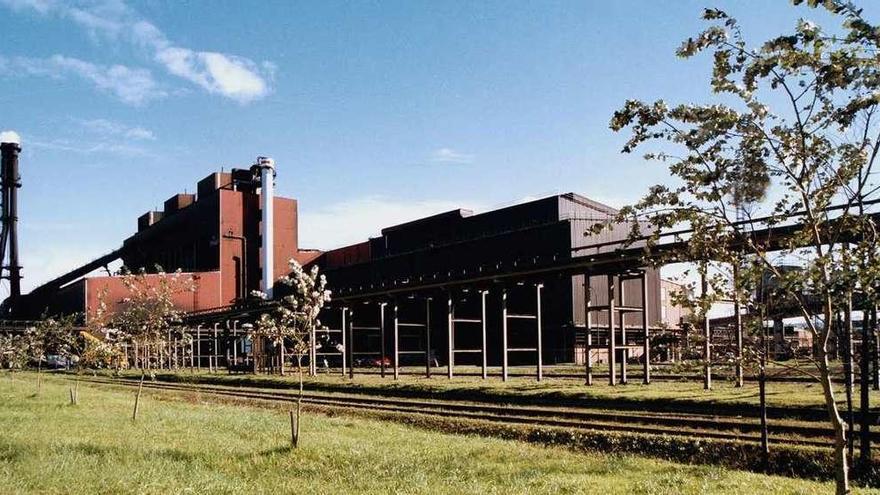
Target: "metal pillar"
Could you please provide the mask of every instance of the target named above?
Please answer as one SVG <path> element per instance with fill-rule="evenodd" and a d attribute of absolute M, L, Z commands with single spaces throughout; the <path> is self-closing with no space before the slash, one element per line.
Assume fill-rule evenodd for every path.
<path fill-rule="evenodd" d="M 308 328 L 309 338 L 309 367 L 308 374 L 313 377 L 317 375 L 317 359 L 316 336 L 316 330 L 313 324 Z M 284 345 L 282 340 L 282 347 Z M 283 367 L 283 361 L 282 364 Z"/>
<path fill-rule="evenodd" d="M 870 466 L 871 459 L 870 410 L 869 388 L 870 376 L 870 335 L 871 331 L 869 327 L 870 314 L 867 309 L 862 312 L 863 317 L 862 322 L 862 338 L 860 354 L 860 422 L 860 466 L 865 467 Z"/>
<path fill-rule="evenodd" d="M 431 378 L 431 333 L 430 316 L 431 298 L 426 298 L 426 313 L 425 336 L 425 348 L 426 377 Z"/>
<path fill-rule="evenodd" d="M 620 372 L 620 383 L 624 385 L 628 383 L 627 369 L 628 353 L 629 350 L 628 345 L 626 329 L 626 314 L 625 279 L 618 278 L 618 284 L 619 302 L 618 313 L 620 332 L 620 347 L 621 351 Z"/>
<path fill-rule="evenodd" d="M 501 296 L 502 310 L 502 381 L 508 381 L 508 339 L 507 296 L 507 289 L 503 287 Z"/>
<path fill-rule="evenodd" d="M 239 343 L 238 334 L 239 336 L 238 327 L 238 320 L 233 320 L 233 336 L 232 340 L 233 356 L 233 361 L 237 367 L 238 364 L 238 341 Z"/>
<path fill-rule="evenodd" d="M 341 370 L 342 376 L 346 376 L 347 358 L 346 360 L 348 349 L 347 337 L 348 329 L 348 318 L 347 320 L 348 309 L 346 306 L 341 309 L 341 325 L 340 329 L 342 350 L 341 355 Z"/>
<path fill-rule="evenodd" d="M 448 331 L 448 343 L 447 378 L 451 379 L 453 377 L 454 355 L 454 302 L 450 293 L 447 298 L 447 309 L 448 323 L 447 327 Z"/>
<path fill-rule="evenodd" d="M 711 343 L 710 322 L 708 313 L 703 315 L 704 345 L 704 390 L 711 390 L 712 386 L 711 369 Z M 701 294 L 705 297 L 708 292 L 708 284 L 706 275 L 704 272 L 701 276 Z"/>
<path fill-rule="evenodd" d="M 642 321 L 643 345 L 643 357 L 644 361 L 643 380 L 643 384 L 650 384 L 651 380 L 650 353 L 649 317 L 648 289 L 647 278 L 647 274 L 644 270 L 639 277 L 641 287 L 642 305 L 642 312 L 641 317 Z"/>
<path fill-rule="evenodd" d="M 218 331 L 219 323 L 215 323 L 214 327 L 213 340 L 213 346 L 212 353 L 214 361 L 213 364 L 214 371 L 216 372 L 219 365 L 218 360 L 219 362 L 219 346 Z"/>
<path fill-rule="evenodd" d="M 348 340 L 349 344 L 347 350 L 349 357 L 349 365 L 348 374 L 350 379 L 354 379 L 354 366 L 355 362 L 354 353 L 354 312 L 349 309 L 349 313 Z"/>
<path fill-rule="evenodd" d="M 386 356 L 386 350 L 385 345 L 386 341 L 385 334 L 385 306 L 388 304 L 383 302 L 379 304 L 380 318 L 380 376 L 384 379 L 386 372 L 386 368 L 385 364 Z"/>
<path fill-rule="evenodd" d="M 615 337 L 615 275 L 607 275 L 608 295 L 608 343 L 609 381 L 609 385 L 614 386 L 617 384 L 616 370 L 616 350 L 617 352 Z"/>
<path fill-rule="evenodd" d="M 395 302 L 393 306 L 393 376 L 394 380 L 399 380 L 399 311 L 398 304 Z"/>
<path fill-rule="evenodd" d="M 585 272 L 584 276 L 585 310 L 585 362 L 586 384 L 589 386 L 593 384 L 592 363 L 592 318 L 591 301 L 592 293 L 590 281 L 591 281 L 591 276 Z"/>
<path fill-rule="evenodd" d="M 543 358 L 542 353 L 543 349 L 542 342 L 542 300 L 541 295 L 543 287 L 543 284 L 536 284 L 536 318 L 537 340 L 536 352 L 537 356 L 537 373 L 536 380 L 540 382 L 543 378 Z"/>
<path fill-rule="evenodd" d="M 487 320 L 486 316 L 487 312 L 486 303 L 486 299 L 488 292 L 484 290 L 480 291 L 481 299 L 481 343 L 481 376 L 483 380 L 487 379 Z"/>
<path fill-rule="evenodd" d="M 197 355 L 196 360 L 197 369 L 201 370 L 201 356 L 202 358 L 201 349 L 201 343 L 202 345 L 201 336 L 201 329 L 202 325 L 201 324 L 196 327 L 196 344 L 195 346 Z M 135 347 L 135 353 L 137 350 Z"/>
<path fill-rule="evenodd" d="M 871 325 L 872 349 L 873 372 L 872 387 L 875 390 L 880 390 L 880 336 L 878 336 L 877 306 L 871 306 Z"/>

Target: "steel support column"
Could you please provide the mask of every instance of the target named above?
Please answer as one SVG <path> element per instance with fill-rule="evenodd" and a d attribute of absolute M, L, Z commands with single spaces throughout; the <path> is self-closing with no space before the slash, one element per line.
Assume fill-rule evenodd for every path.
<path fill-rule="evenodd" d="M 430 315 L 432 298 L 426 298 L 425 337 L 425 355 L 426 377 L 431 378 L 431 322 Z"/>
<path fill-rule="evenodd" d="M 616 351 L 617 351 L 615 339 L 615 275 L 607 275 L 608 303 L 608 345 L 609 381 L 609 385 L 614 386 L 617 384 L 616 367 Z"/>
<path fill-rule="evenodd" d="M 592 295 L 591 284 L 591 277 L 587 272 L 584 275 L 585 313 L 585 362 L 586 384 L 589 386 L 593 384 L 592 363 L 592 320 L 591 299 Z"/>
<path fill-rule="evenodd" d="M 387 303 L 379 303 L 380 334 L 380 376 L 384 379 L 386 372 L 386 368 L 385 364 L 386 356 L 386 339 L 385 308 Z"/>
<path fill-rule="evenodd" d="M 481 376 L 483 380 L 487 379 L 488 370 L 487 369 L 487 313 L 486 300 L 488 291 L 484 290 L 480 291 L 481 301 Z"/>
<path fill-rule="evenodd" d="M 650 349 L 649 320 L 648 286 L 647 281 L 647 272 L 642 271 L 639 279 L 641 288 L 642 308 L 641 316 L 643 344 L 643 358 L 644 362 L 643 371 L 643 384 L 650 384 L 651 380 Z"/>
<path fill-rule="evenodd" d="M 447 297 L 447 314 L 448 318 L 447 325 L 448 335 L 447 378 L 451 379 L 453 377 L 454 357 L 454 304 L 451 293 Z"/>
<path fill-rule="evenodd" d="M 626 327 L 626 312 L 622 309 L 627 307 L 625 285 L 625 280 L 618 277 L 618 282 L 619 304 L 618 313 L 620 332 L 620 347 L 621 351 L 620 372 L 620 383 L 624 385 L 628 383 L 627 370 L 629 349 L 628 345 Z"/>
<path fill-rule="evenodd" d="M 536 380 L 540 382 L 543 378 L 543 358 L 542 353 L 543 349 L 542 342 L 542 295 L 543 284 L 536 284 L 536 319 L 537 341 L 536 349 L 537 361 Z"/>
<path fill-rule="evenodd" d="M 508 311 L 507 306 L 507 289 L 503 288 L 501 293 L 502 315 L 502 381 L 508 381 L 508 320 L 507 315 Z"/>
<path fill-rule="evenodd" d="M 743 353 L 743 324 L 741 310 L 740 291 L 739 268 L 738 264 L 733 264 L 733 271 L 734 306 L 735 320 L 736 344 L 735 382 L 735 386 L 740 388 L 744 386 Z"/>
<path fill-rule="evenodd" d="M 344 306 L 341 310 L 341 325 L 340 329 L 342 350 L 341 355 L 341 373 L 343 377 L 346 375 L 347 360 L 348 344 L 347 340 L 348 326 L 349 321 L 348 316 L 348 308 Z"/>
<path fill-rule="evenodd" d="M 393 376 L 394 380 L 399 380 L 399 311 L 398 304 L 395 302 L 393 306 Z"/>
<path fill-rule="evenodd" d="M 354 352 L 354 311 L 349 309 L 348 314 L 349 319 L 348 324 L 348 348 L 347 350 L 349 358 L 349 362 L 348 375 L 350 379 L 354 378 L 355 355 Z"/>

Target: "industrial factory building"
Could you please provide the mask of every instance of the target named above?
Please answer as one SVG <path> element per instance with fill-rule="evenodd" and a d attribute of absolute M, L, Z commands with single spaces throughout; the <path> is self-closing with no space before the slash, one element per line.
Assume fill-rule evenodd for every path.
<path fill-rule="evenodd" d="M 592 225 L 609 221 L 617 213 L 615 209 L 570 192 L 478 214 L 465 210 L 455 210 L 383 229 L 381 235 L 363 242 L 323 253 L 317 260 L 334 289 L 338 300 L 359 299 L 394 305 L 407 321 L 425 321 L 428 312 L 434 316 L 430 341 L 437 349 L 452 350 L 452 355 L 436 356 L 438 362 L 452 359 L 458 364 L 480 365 L 484 345 L 489 366 L 501 364 L 504 346 L 501 341 L 507 335 L 510 364 L 534 363 L 539 348 L 544 364 L 584 362 L 585 294 L 584 275 L 564 272 L 528 274 L 530 266 L 559 263 L 611 252 L 628 233 L 625 227 L 587 236 Z M 619 304 L 633 309 L 619 313 L 618 328 L 630 329 L 629 335 L 618 335 L 621 347 L 632 346 L 625 354 L 632 359 L 641 355 L 642 319 L 636 308 L 642 307 L 643 291 L 647 295 L 648 323 L 652 329 L 662 326 L 660 303 L 661 282 L 658 270 L 648 269 L 642 288 L 640 272 L 619 278 L 617 292 Z M 377 312 L 374 307 L 354 307 L 349 317 L 365 331 L 354 333 L 353 349 L 378 349 L 381 336 L 378 330 L 382 317 L 391 317 Z M 401 347 L 414 356 L 401 358 L 404 362 L 420 360 L 426 341 L 419 328 L 410 324 L 400 328 Z M 598 308 L 608 304 L 608 279 L 603 276 L 590 277 L 591 304 Z M 593 361 L 607 361 L 606 338 L 595 332 Z M 607 326 L 607 315 L 591 311 L 591 324 L 596 331 Z M 513 283 L 500 280 L 506 271 L 525 273 Z M 540 313 L 541 343 L 537 342 L 537 317 Z M 410 300 L 430 300 L 428 309 Z"/>
<path fill-rule="evenodd" d="M 261 158 L 249 168 L 211 174 L 197 183 L 196 194 L 177 194 L 169 198 L 161 211 L 148 211 L 137 220 L 137 231 L 112 252 L 7 302 L 7 316 L 32 320 L 45 314 L 80 313 L 87 319 L 95 313 L 101 293 L 111 310 L 127 296 L 121 277 L 111 274 L 108 265 L 119 260 L 130 269 L 181 271 L 194 279 L 195 290 L 176 294 L 176 304 L 201 325 L 225 326 L 227 330 L 258 315 L 243 310 L 255 289 L 272 294 L 275 280 L 287 274 L 289 258 L 305 265 L 318 264 L 327 277 L 335 298 L 321 319 L 332 328 L 323 338 L 346 352 L 321 358 L 342 361 L 342 367 L 378 361 L 383 367 L 389 354 L 395 365 L 445 363 L 488 366 L 539 363 L 568 363 L 641 359 L 646 351 L 648 331 L 679 323 L 664 320 L 659 271 L 634 258 L 622 263 L 613 254 L 629 230 L 623 227 L 589 235 L 592 225 L 614 221 L 615 209 L 570 192 L 478 214 L 465 210 L 455 210 L 385 228 L 379 236 L 357 244 L 323 252 L 299 249 L 296 200 L 273 195 L 275 171 L 273 161 Z M 231 331 L 229 345 L 211 344 L 215 360 L 242 334 Z M 107 275 L 93 275 L 103 267 Z"/>
<path fill-rule="evenodd" d="M 165 201 L 163 211 L 149 211 L 137 219 L 137 232 L 123 241 L 120 248 L 37 288 L 14 305 L 14 315 L 24 318 L 36 318 L 45 313 L 81 313 L 92 316 L 97 306 L 99 294 L 106 290 L 106 301 L 111 307 L 121 301 L 126 291 L 119 276 L 84 276 L 117 260 L 133 271 L 143 268 L 153 272 L 158 265 L 167 271 L 180 270 L 186 274 L 192 274 L 195 284 L 195 291 L 176 294 L 176 301 L 180 308 L 188 312 L 233 305 L 247 298 L 250 292 L 264 289 L 262 214 L 260 189 L 257 170 L 245 169 L 213 173 L 198 182 L 195 194 L 176 194 Z M 297 202 L 293 198 L 273 197 L 273 236 L 274 254 L 270 277 L 274 281 L 288 273 L 288 260 L 293 258 L 304 264 L 308 263 L 319 253 L 299 250 L 297 234 Z"/>

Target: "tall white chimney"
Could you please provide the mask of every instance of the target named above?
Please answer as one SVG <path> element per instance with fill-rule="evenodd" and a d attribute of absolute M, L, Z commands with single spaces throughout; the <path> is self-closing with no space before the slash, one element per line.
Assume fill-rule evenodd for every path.
<path fill-rule="evenodd" d="M 262 250 L 262 274 L 261 291 L 271 299 L 273 295 L 273 286 L 275 281 L 274 274 L 274 190 L 275 164 L 273 159 L 266 157 L 257 157 L 257 164 L 261 172 L 261 199 L 262 219 L 261 228 Z"/>

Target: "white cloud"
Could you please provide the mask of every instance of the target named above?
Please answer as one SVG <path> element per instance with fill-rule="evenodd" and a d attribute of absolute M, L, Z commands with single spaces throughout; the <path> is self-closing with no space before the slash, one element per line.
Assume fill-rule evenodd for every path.
<path fill-rule="evenodd" d="M 97 154 L 107 154 L 131 157 L 144 157 L 153 156 L 152 152 L 140 146 L 123 143 L 105 142 L 85 142 L 73 141 L 69 139 L 54 139 L 50 140 L 28 139 L 28 146 L 41 149 L 86 155 Z"/>
<path fill-rule="evenodd" d="M 90 120 L 76 120 L 82 127 L 95 134 L 106 137 L 119 137 L 131 140 L 142 140 L 152 141 L 156 140 L 155 134 L 150 130 L 137 126 L 129 126 L 125 124 L 105 119 L 94 119 Z"/>
<path fill-rule="evenodd" d="M 52 0 L 0 0 L 0 4 L 3 4 L 15 10 L 22 10 L 31 9 L 45 15 L 56 3 Z"/>
<path fill-rule="evenodd" d="M 469 164 L 474 162 L 474 155 L 462 153 L 450 148 L 441 148 L 434 151 L 431 157 L 431 162 L 436 163 L 459 164 Z"/>
<path fill-rule="evenodd" d="M 37 58 L 23 57 L 5 58 L 0 55 L 0 71 L 12 75 L 23 74 L 61 79 L 70 76 L 76 76 L 90 83 L 99 90 L 109 93 L 126 103 L 134 105 L 140 105 L 148 101 L 164 97 L 168 94 L 161 89 L 149 70 L 141 68 L 134 68 L 121 65 L 102 65 L 89 62 L 76 58 L 59 55 L 54 55 L 48 58 Z"/>
<path fill-rule="evenodd" d="M 93 2 L 85 6 L 73 6 L 49 0 L 0 0 L 0 2 L 18 10 L 30 9 L 45 15 L 51 14 L 70 20 L 84 29 L 94 38 L 104 37 L 115 41 L 122 38 L 151 53 L 154 60 L 160 64 L 171 74 L 187 80 L 212 94 L 218 94 L 244 104 L 262 98 L 270 92 L 269 84 L 274 76 L 275 65 L 270 62 L 264 62 L 260 65 L 244 57 L 211 51 L 200 51 L 175 45 L 157 26 L 142 18 L 121 0 L 106 0 Z"/>
<path fill-rule="evenodd" d="M 252 61 L 243 58 L 212 52 L 197 52 L 184 48 L 169 46 L 156 51 L 156 59 L 165 65 L 168 71 L 173 74 L 193 82 L 210 93 L 219 94 L 243 103 L 264 97 L 269 91 L 267 83 L 259 74 L 259 70 Z"/>
<path fill-rule="evenodd" d="M 378 196 L 369 196 L 329 205 L 316 210 L 302 209 L 299 216 L 300 245 L 305 248 L 330 249 L 367 240 L 380 234 L 382 228 L 414 220 L 435 214 L 459 208 L 476 208 L 473 204 L 464 206 L 458 203 L 444 200 L 429 200 L 412 202 L 395 200 Z"/>

